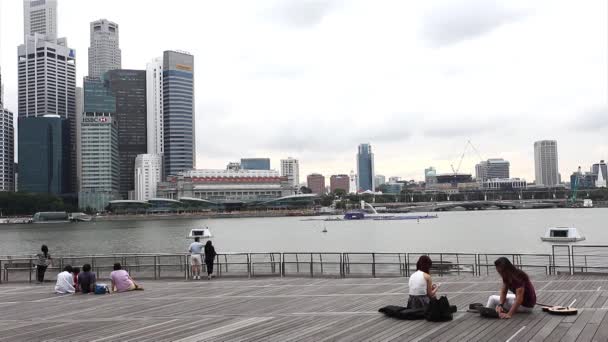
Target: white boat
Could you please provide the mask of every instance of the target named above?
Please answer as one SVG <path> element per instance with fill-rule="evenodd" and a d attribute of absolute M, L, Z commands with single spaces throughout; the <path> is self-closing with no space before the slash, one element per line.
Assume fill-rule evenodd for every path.
<path fill-rule="evenodd" d="M 541 239 L 542 241 L 549 242 L 575 242 L 585 240 L 585 237 L 580 235 L 579 234 L 576 228 L 570 227 L 552 227 L 548 228 L 545 234 Z"/>
<path fill-rule="evenodd" d="M 208 239 L 212 237 L 211 231 L 210 231 L 208 227 L 204 227 L 206 228 L 195 228 L 191 230 L 189 235 L 188 238 L 194 238 L 198 237 L 202 239 Z"/>

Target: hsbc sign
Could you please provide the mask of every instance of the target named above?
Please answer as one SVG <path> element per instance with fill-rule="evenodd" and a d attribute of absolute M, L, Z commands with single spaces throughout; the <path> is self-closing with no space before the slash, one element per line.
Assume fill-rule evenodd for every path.
<path fill-rule="evenodd" d="M 84 123 L 111 123 L 111 118 L 109 117 L 86 117 L 82 119 Z"/>

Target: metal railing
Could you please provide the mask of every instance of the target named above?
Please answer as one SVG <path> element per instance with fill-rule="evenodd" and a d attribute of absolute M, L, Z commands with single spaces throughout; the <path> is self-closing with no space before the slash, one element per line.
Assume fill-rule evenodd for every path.
<path fill-rule="evenodd" d="M 269 276 L 288 277 L 292 276 L 319 277 L 407 277 L 416 270 L 416 262 L 421 255 L 429 255 L 433 261 L 432 273 L 439 276 L 456 275 L 471 275 L 475 276 L 492 275 L 495 271 L 493 261 L 502 256 L 509 258 L 515 266 L 531 274 L 539 274 L 548 275 L 562 273 L 608 273 L 608 246 L 588 245 L 554 245 L 551 254 L 505 253 L 436 253 L 308 252 L 232 253 L 218 254 L 214 262 L 215 274 L 219 277 L 254 277 Z M 168 254 L 134 253 L 129 254 L 94 255 L 86 256 L 61 256 L 53 259 L 53 264 L 48 267 L 46 279 L 53 280 L 56 274 L 66 265 L 80 266 L 89 263 L 99 279 L 106 279 L 117 261 L 137 279 L 189 278 L 191 274 L 190 254 Z M 34 281 L 36 276 L 36 258 L 31 256 L 0 256 L 0 282 L 19 281 Z M 202 265 L 204 273 L 206 267 Z"/>

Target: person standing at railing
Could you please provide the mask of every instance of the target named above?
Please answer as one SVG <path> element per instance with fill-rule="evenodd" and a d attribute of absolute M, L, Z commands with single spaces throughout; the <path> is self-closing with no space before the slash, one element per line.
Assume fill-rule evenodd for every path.
<path fill-rule="evenodd" d="M 411 275 L 409 279 L 409 296 L 407 306 L 408 309 L 415 309 L 426 308 L 429 304 L 431 298 L 435 298 L 439 287 L 439 284 L 433 284 L 431 275 L 430 274 L 430 269 L 432 265 L 432 261 L 429 256 L 423 255 L 418 260 L 416 266 L 416 272 Z"/>
<path fill-rule="evenodd" d="M 495 308 L 500 318 L 504 319 L 508 319 L 518 312 L 532 312 L 536 302 L 536 296 L 534 287 L 531 282 L 528 275 L 523 271 L 515 267 L 508 258 L 502 257 L 497 259 L 494 263 L 497 271 L 503 280 L 503 284 L 499 295 L 493 295 L 488 298 L 487 308 Z M 514 292 L 511 295 L 508 291 Z"/>
<path fill-rule="evenodd" d="M 47 246 L 42 244 L 41 249 L 41 253 L 36 254 L 36 259 L 35 263 L 36 267 L 36 278 L 38 283 L 43 283 L 46 270 L 49 265 L 52 265 L 52 259 Z"/>
<path fill-rule="evenodd" d="M 208 240 L 205 245 L 204 250 L 205 258 L 205 262 L 207 270 L 208 275 L 208 279 L 210 279 L 215 276 L 213 273 L 213 269 L 215 258 L 217 254 L 213 245 L 212 244 L 211 240 Z"/>
<path fill-rule="evenodd" d="M 202 266 L 202 260 L 201 253 L 202 255 L 204 245 L 200 241 L 200 237 L 195 237 L 194 242 L 190 244 L 189 249 L 190 254 L 191 252 L 191 265 L 192 279 L 200 279 L 200 275 Z"/>

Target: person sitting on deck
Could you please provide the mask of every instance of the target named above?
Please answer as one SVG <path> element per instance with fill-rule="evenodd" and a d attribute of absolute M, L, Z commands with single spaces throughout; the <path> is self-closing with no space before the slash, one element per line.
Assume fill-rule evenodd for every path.
<path fill-rule="evenodd" d="M 59 273 L 57 277 L 55 288 L 55 293 L 60 294 L 71 294 L 75 293 L 74 281 L 72 273 L 72 267 L 69 265 L 65 265 L 63 272 Z"/>
<path fill-rule="evenodd" d="M 86 294 L 94 292 L 96 281 L 96 277 L 95 273 L 91 272 L 91 264 L 85 264 L 82 268 L 83 272 L 78 275 L 78 281 L 80 288 L 82 294 Z"/>
<path fill-rule="evenodd" d="M 429 304 L 431 298 L 435 298 L 439 287 L 437 284 L 433 284 L 430 274 L 430 269 L 432 265 L 432 261 L 429 256 L 423 255 L 418 259 L 416 266 L 417 271 L 410 276 L 409 281 L 409 296 L 407 306 L 408 309 L 413 309 L 426 308 Z"/>
<path fill-rule="evenodd" d="M 80 272 L 80 268 L 78 267 L 73 267 L 73 271 L 72 272 L 73 276 L 73 280 L 75 289 L 75 292 L 80 292 L 80 288 L 78 280 L 78 276 Z"/>
<path fill-rule="evenodd" d="M 135 283 L 126 270 L 123 270 L 120 263 L 115 263 L 113 267 L 114 271 L 112 271 L 110 275 L 111 281 L 111 292 L 123 292 L 135 290 L 143 290 L 143 288 L 136 283 Z"/>
<path fill-rule="evenodd" d="M 535 290 L 527 274 L 513 265 L 507 257 L 500 257 L 494 262 L 497 272 L 502 276 L 503 284 L 499 295 L 491 295 L 486 306 L 489 308 L 495 308 L 500 318 L 505 319 L 509 319 L 517 312 L 531 312 L 536 303 L 536 297 Z M 514 293 L 508 293 L 509 290 Z"/>

